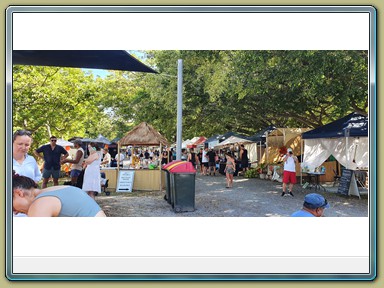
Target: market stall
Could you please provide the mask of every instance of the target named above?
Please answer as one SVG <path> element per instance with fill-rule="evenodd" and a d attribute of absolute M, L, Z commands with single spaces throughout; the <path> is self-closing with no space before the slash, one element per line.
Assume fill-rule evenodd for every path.
<path fill-rule="evenodd" d="M 328 124 L 302 134 L 304 142 L 304 154 L 302 168 L 309 171 L 314 171 L 318 166 L 326 164 L 324 162 L 332 155 L 336 160 L 348 170 L 357 171 L 368 171 L 369 156 L 368 149 L 369 144 L 368 133 L 368 117 L 357 113 L 352 113 L 344 117 Z"/>
<path fill-rule="evenodd" d="M 248 150 L 250 162 L 257 165 L 253 165 L 256 166 L 261 162 L 262 156 L 265 152 L 266 142 L 266 138 L 268 134 L 276 129 L 274 126 L 268 126 L 255 134 L 247 138 L 252 141 L 252 142 L 244 144 L 245 148 Z"/>
<path fill-rule="evenodd" d="M 282 161 L 280 148 L 284 147 L 293 149 L 294 155 L 302 155 L 301 146 L 301 134 L 311 129 L 307 128 L 277 128 L 270 132 L 266 136 L 266 147 L 264 155 L 262 157 L 261 162 L 266 163 L 274 163 Z"/>
<path fill-rule="evenodd" d="M 231 136 L 222 142 L 214 146 L 215 149 L 222 149 L 227 148 L 233 146 L 237 144 L 240 145 L 242 144 L 251 142 L 251 141 L 243 137 L 239 136 Z"/>
<path fill-rule="evenodd" d="M 133 183 L 128 183 L 133 186 L 131 190 L 147 191 L 160 190 L 164 187 L 164 180 L 162 179 L 161 166 L 158 159 L 152 159 L 150 162 L 145 159 L 139 159 L 133 156 L 131 161 L 128 162 L 121 167 L 103 168 L 101 171 L 106 173 L 108 179 L 110 179 L 109 184 L 109 188 L 119 191 L 123 191 L 121 186 L 124 179 L 130 179 L 130 175 L 132 177 Z M 168 145 L 168 141 L 156 130 L 152 126 L 145 122 L 143 122 L 135 127 L 117 142 L 118 145 L 117 154 L 119 154 L 121 149 L 128 146 L 139 147 L 159 147 L 161 152 L 163 145 Z M 120 171 L 128 171 L 123 173 L 124 177 L 121 175 Z M 124 184 L 128 184 L 126 180 Z"/>
<path fill-rule="evenodd" d="M 198 139 L 193 142 L 187 145 L 187 148 L 203 148 L 204 146 L 204 142 L 208 139 L 203 136 L 199 136 L 201 137 L 196 137 L 192 139 Z"/>

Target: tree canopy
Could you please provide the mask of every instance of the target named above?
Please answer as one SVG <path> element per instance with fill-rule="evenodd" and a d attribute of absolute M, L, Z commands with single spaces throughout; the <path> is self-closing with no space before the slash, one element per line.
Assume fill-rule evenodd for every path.
<path fill-rule="evenodd" d="M 199 135 L 209 136 L 230 131 L 251 135 L 270 125 L 282 127 L 304 127 L 315 128 L 340 118 L 353 111 L 366 114 L 368 110 L 368 51 L 266 51 L 231 50 L 217 51 L 148 51 L 148 62 L 159 74 L 112 71 L 104 78 L 96 77 L 83 69 L 22 66 L 13 66 L 13 129 L 28 129 L 34 133 L 34 140 L 41 145 L 53 134 L 58 137 L 68 138 L 76 136 L 93 138 L 100 133 L 110 139 L 122 136 L 135 125 L 145 120 L 171 141 L 175 140 L 176 131 L 177 91 L 177 59 L 183 59 L 183 139 Z"/>

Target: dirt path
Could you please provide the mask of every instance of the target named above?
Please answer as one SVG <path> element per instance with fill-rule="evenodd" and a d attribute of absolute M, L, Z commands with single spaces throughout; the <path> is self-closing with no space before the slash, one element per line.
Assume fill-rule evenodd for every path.
<path fill-rule="evenodd" d="M 213 176 L 205 176 L 197 175 L 195 186 L 195 211 L 191 212 L 175 213 L 170 205 L 164 199 L 165 192 L 156 191 L 152 192 L 112 193 L 110 197 L 102 195 L 97 197 L 97 201 L 108 216 L 117 217 L 285 217 L 302 207 L 303 199 L 306 194 L 315 191 L 307 189 L 302 189 L 299 185 L 295 185 L 293 193 L 296 197 L 281 197 L 281 183 L 258 179 L 249 179 L 241 177 L 235 177 L 234 187 L 229 189 L 225 188 L 225 177 L 221 175 Z M 327 199 L 332 208 L 326 210 L 325 216 L 330 217 L 364 217 L 368 216 L 368 197 L 363 195 L 361 200 L 356 197 L 345 197 L 332 192 L 322 192 L 317 192 L 323 195 Z"/>

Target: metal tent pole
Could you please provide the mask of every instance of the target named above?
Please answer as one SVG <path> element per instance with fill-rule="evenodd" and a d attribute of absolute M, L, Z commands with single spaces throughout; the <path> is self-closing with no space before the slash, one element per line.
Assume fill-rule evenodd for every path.
<path fill-rule="evenodd" d="M 178 69 L 177 100 L 177 122 L 176 153 L 176 160 L 180 160 L 181 159 L 182 139 L 182 111 L 183 97 L 182 93 L 183 73 L 183 61 L 182 59 L 178 59 Z"/>
<path fill-rule="evenodd" d="M 300 182 L 301 186 L 303 184 L 302 181 L 303 183 L 302 178 L 302 169 L 301 165 L 303 162 L 304 155 L 303 154 L 303 144 L 304 142 L 302 138 L 301 139 L 301 156 L 300 171 Z"/>

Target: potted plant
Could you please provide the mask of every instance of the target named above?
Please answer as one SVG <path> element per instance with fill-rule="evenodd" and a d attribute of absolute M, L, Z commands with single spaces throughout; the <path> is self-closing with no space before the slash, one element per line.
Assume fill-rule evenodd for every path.
<path fill-rule="evenodd" d="M 260 163 L 257 168 L 256 168 L 259 174 L 260 179 L 264 179 L 266 178 L 267 168 L 267 164 L 265 163 Z"/>

